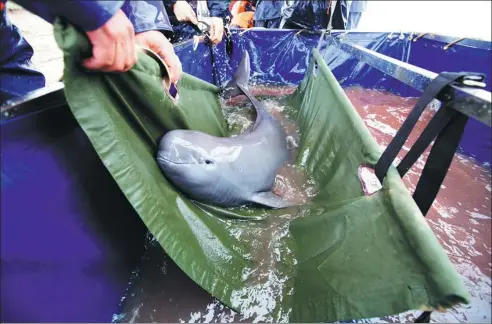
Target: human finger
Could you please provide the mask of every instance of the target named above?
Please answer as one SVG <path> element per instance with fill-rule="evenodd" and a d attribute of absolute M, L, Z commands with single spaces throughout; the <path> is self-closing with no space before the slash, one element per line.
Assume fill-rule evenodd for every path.
<path fill-rule="evenodd" d="M 170 74 L 170 82 L 173 84 L 177 83 L 181 77 L 182 72 L 182 68 L 181 63 L 178 57 L 178 56 L 173 53 L 166 53 L 166 55 L 162 55 L 161 57 L 162 57 L 164 61 L 168 66 Z"/>
<path fill-rule="evenodd" d="M 106 46 L 102 46 L 98 44 L 93 44 L 93 56 L 83 61 L 83 65 L 88 69 L 93 70 L 104 70 L 111 66 L 114 63 L 116 51 L 116 43 L 113 43 Z"/>
<path fill-rule="evenodd" d="M 115 43 L 115 54 L 113 63 L 109 66 L 102 69 L 103 71 L 108 72 L 123 72 L 125 68 L 126 59 L 127 57 L 127 53 L 125 50 L 125 42 L 121 41 L 119 41 Z"/>
<path fill-rule="evenodd" d="M 125 14 L 120 9 L 102 26 L 95 30 L 86 33 L 92 45 L 92 57 L 83 61 L 83 65 L 88 69 L 97 70 L 121 72 L 132 67 L 136 61 L 136 53 L 135 48 L 130 50 L 128 46 L 133 46 L 134 42 L 134 29 L 132 24 Z M 135 52 L 132 58 L 128 54 L 129 50 Z"/>
<path fill-rule="evenodd" d="M 198 22 L 196 14 L 190 6 L 190 8 L 188 13 L 188 17 L 187 17 L 190 22 L 196 25 L 198 25 Z"/>
<path fill-rule="evenodd" d="M 222 40 L 224 33 L 224 29 L 222 23 L 217 22 L 215 25 L 216 25 L 215 30 L 215 41 L 216 43 L 220 43 Z"/>
<path fill-rule="evenodd" d="M 126 54 L 126 58 L 125 63 L 123 69 L 125 72 L 129 70 L 137 63 L 138 57 L 137 51 L 134 40 L 134 37 L 132 37 L 132 43 L 125 43 L 124 50 Z"/>
<path fill-rule="evenodd" d="M 133 30 L 131 30 L 130 37 L 130 41 L 126 43 L 125 44 L 125 50 L 127 54 L 127 58 L 124 69 L 126 71 L 130 70 L 133 66 L 137 63 L 138 59 L 137 49 L 135 45 L 136 41 L 136 38 Z"/>
<path fill-rule="evenodd" d="M 209 37 L 213 44 L 214 42 L 215 44 L 215 31 L 216 29 L 215 24 L 212 20 L 210 24 L 209 35 L 210 35 Z"/>

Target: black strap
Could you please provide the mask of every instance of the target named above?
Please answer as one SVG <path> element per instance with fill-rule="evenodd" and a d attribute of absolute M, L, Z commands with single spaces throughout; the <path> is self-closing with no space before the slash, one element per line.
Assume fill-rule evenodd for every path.
<path fill-rule="evenodd" d="M 448 105 L 447 105 L 440 108 L 436 114 L 431 120 L 420 136 L 403 159 L 396 168 L 402 178 L 414 164 L 423 153 L 425 150 L 437 136 L 442 130 L 457 113 L 456 111 L 448 108 Z"/>
<path fill-rule="evenodd" d="M 423 215 L 426 215 L 434 200 L 448 171 L 468 120 L 468 116 L 456 111 L 452 111 L 453 108 L 443 107 L 444 114 L 450 115 L 450 121 L 438 135 L 428 157 L 427 161 L 421 175 L 413 196 L 416 203 Z"/>
<path fill-rule="evenodd" d="M 427 87 L 415 106 L 403 124 L 378 161 L 375 167 L 375 173 L 381 183 L 382 183 L 387 171 L 397 155 L 400 151 L 412 130 L 419 119 L 422 113 L 429 103 L 437 96 L 438 96 L 445 87 L 459 79 L 471 74 L 466 72 L 457 73 L 441 72 Z"/>
<path fill-rule="evenodd" d="M 448 96 L 447 100 L 431 120 L 415 143 L 397 167 L 399 174 L 403 177 L 431 143 L 435 139 L 434 143 L 413 195 L 415 202 L 425 217 L 439 191 L 453 158 L 469 117 L 452 108 L 460 103 Z M 391 164 L 401 149 L 425 108 L 449 84 L 463 78 L 475 76 L 465 72 L 457 73 L 442 72 L 429 84 L 424 93 L 376 164 L 375 172 L 381 183 Z M 478 74 L 479 78 L 484 76 Z"/>

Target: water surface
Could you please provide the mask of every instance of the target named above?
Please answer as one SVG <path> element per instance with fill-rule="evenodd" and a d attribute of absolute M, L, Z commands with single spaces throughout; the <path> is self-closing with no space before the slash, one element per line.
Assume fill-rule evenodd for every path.
<path fill-rule="evenodd" d="M 257 261 L 256 269 L 245 269 L 243 275 L 248 284 L 243 291 L 238 292 L 236 302 L 248 306 L 245 314 L 236 314 L 202 289 L 183 273 L 155 242 L 149 239 L 148 249 L 129 284 L 127 293 L 122 300 L 120 313 L 114 316 L 114 321 L 137 322 L 271 322 L 272 318 L 266 314 L 275 306 L 265 301 L 278 300 L 290 293 L 286 285 L 289 276 L 276 266 L 283 254 L 291 253 L 281 242 L 289 238 L 287 223 L 300 215 L 286 214 L 271 218 L 252 232 L 242 231 L 235 226 L 230 227 L 238 239 L 256 237 L 261 239 L 257 241 L 251 257 Z M 457 152 L 439 193 L 426 219 L 462 278 L 472 298 L 471 304 L 454 308 L 444 313 L 433 313 L 432 322 L 491 322 L 491 208 L 490 193 L 492 189 L 490 167 L 478 164 L 473 158 Z M 278 88 L 256 87 L 252 92 L 266 104 L 268 110 L 280 121 L 287 132 L 290 157 L 289 163 L 280 170 L 275 183 L 275 192 L 289 199 L 296 199 L 300 202 L 308 201 L 316 192 L 316 186 L 312 180 L 292 165 L 300 135 L 293 120 L 294 112 L 285 102 L 285 97 L 294 88 Z M 377 142 L 383 148 L 387 146 L 419 98 L 404 98 L 385 92 L 353 87 L 344 90 Z M 249 104 L 241 97 L 227 102 L 224 111 L 232 133 L 237 134 L 250 126 L 255 115 Z M 403 180 L 409 191 L 413 192 L 428 155 L 429 148 L 407 174 Z M 434 111 L 427 108 L 398 157 L 401 159 L 429 121 Z M 362 320 L 357 322 L 411 322 L 420 311 L 410 311 L 402 314 L 375 319 Z M 289 310 L 283 310 L 286 316 Z"/>

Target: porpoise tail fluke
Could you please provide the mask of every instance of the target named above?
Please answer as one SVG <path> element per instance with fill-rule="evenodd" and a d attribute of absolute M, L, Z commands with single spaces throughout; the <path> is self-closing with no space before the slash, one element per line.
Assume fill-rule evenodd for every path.
<path fill-rule="evenodd" d="M 224 88 L 223 87 L 222 95 L 224 99 L 229 99 L 239 95 L 245 94 L 242 89 L 248 89 L 250 73 L 250 60 L 248 52 L 244 51 L 242 58 L 238 67 L 231 81 L 230 80 Z M 241 86 L 241 90 L 238 86 Z"/>

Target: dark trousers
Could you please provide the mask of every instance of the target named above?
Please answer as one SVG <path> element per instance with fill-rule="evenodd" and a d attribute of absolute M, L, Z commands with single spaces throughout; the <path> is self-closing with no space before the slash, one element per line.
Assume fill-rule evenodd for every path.
<path fill-rule="evenodd" d="M 4 6 L 0 13 L 0 106 L 8 100 L 25 95 L 30 92 L 45 86 L 45 78 L 42 73 L 33 68 L 31 60 L 34 53 L 33 49 L 16 26 L 11 23 L 7 16 L 6 8 Z"/>
<path fill-rule="evenodd" d="M 260 27 L 267 28 L 276 29 L 280 28 L 280 24 L 282 19 L 281 17 L 278 18 L 262 20 L 255 20 L 254 23 L 254 27 Z"/>
<path fill-rule="evenodd" d="M 340 1 L 337 1 L 335 8 L 332 11 L 333 16 L 332 21 L 332 28 L 339 30 L 344 30 L 346 27 L 342 17 L 342 11 Z M 328 22 L 326 25 L 320 26 L 314 27 L 316 26 L 310 26 L 308 27 L 299 25 L 295 23 L 289 19 L 281 19 L 280 28 L 285 29 L 306 29 L 304 28 L 313 29 L 324 29 L 328 27 Z"/>

